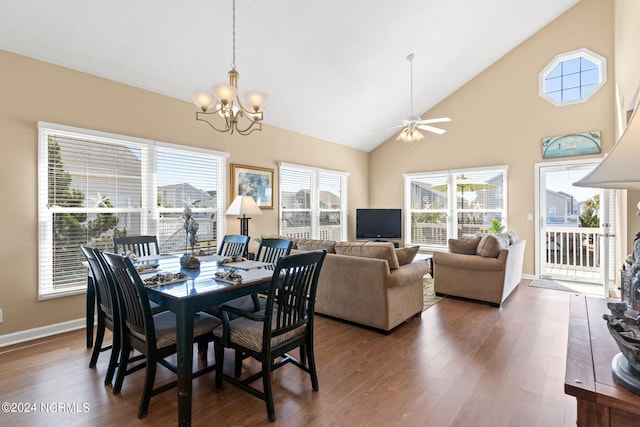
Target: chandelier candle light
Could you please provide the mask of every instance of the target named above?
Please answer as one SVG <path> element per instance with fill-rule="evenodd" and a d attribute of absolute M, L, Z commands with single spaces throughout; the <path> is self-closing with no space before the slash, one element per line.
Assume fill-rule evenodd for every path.
<path fill-rule="evenodd" d="M 238 80 L 239 74 L 236 70 L 235 57 L 235 0 L 233 0 L 233 16 L 232 39 L 233 50 L 232 69 L 228 72 L 229 84 L 218 84 L 213 87 L 213 94 L 206 92 L 200 92 L 193 95 L 193 101 L 202 111 L 196 112 L 196 120 L 203 121 L 210 125 L 215 130 L 221 132 L 227 132 L 231 134 L 235 131 L 242 135 L 247 135 L 256 130 L 262 131 L 263 110 L 266 100 L 266 94 L 259 92 L 249 92 L 244 95 L 248 108 L 242 104 L 238 95 Z M 224 122 L 224 127 L 218 127 L 212 122 L 215 116 L 221 117 Z"/>

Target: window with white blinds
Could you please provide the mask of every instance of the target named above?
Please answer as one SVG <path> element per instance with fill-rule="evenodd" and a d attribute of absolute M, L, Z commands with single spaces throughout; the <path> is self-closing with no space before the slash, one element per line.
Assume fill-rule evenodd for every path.
<path fill-rule="evenodd" d="M 453 238 L 459 239 L 475 237 L 486 233 L 494 217 L 506 225 L 507 166 L 501 166 L 484 168 L 405 174 L 405 244 L 419 245 L 427 249 L 440 250 L 447 247 L 448 239 Z"/>
<path fill-rule="evenodd" d="M 339 241 L 346 240 L 347 232 L 346 226 L 347 200 L 346 190 L 348 173 L 285 163 L 281 163 L 279 170 L 280 200 L 280 234 L 287 236 L 299 238 L 308 238 Z"/>
<path fill-rule="evenodd" d="M 219 230 L 224 230 L 223 201 L 226 154 L 208 150 L 201 150 L 130 137 L 110 134 L 41 122 L 39 126 L 39 298 L 43 299 L 80 293 L 86 290 L 86 268 L 79 245 L 87 245 L 113 251 L 113 237 L 128 235 L 157 235 L 161 252 L 181 251 L 185 249 L 186 238 L 181 217 L 185 204 L 190 204 L 200 225 L 197 237 L 204 246 L 215 246 Z"/>

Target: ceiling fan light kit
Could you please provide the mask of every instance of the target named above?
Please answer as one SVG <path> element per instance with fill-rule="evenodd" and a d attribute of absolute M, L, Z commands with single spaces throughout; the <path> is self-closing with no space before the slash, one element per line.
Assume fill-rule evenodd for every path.
<path fill-rule="evenodd" d="M 424 139 L 424 135 L 417 129 L 425 130 L 437 134 L 442 134 L 447 132 L 443 129 L 428 125 L 434 123 L 448 122 L 452 120 L 447 117 L 432 119 L 421 120 L 421 117 L 414 116 L 413 111 L 413 65 L 414 53 L 408 55 L 406 59 L 411 65 L 410 91 L 411 97 L 411 113 L 409 119 L 402 120 L 402 125 L 397 127 L 404 127 L 396 139 L 408 143 L 414 143 Z"/>
<path fill-rule="evenodd" d="M 239 74 L 236 70 L 235 57 L 235 0 L 233 0 L 233 17 L 232 38 L 233 50 L 232 69 L 228 72 L 229 84 L 218 84 L 213 87 L 213 94 L 208 92 L 200 92 L 193 95 L 193 100 L 196 106 L 201 109 L 196 115 L 196 120 L 203 121 L 208 124 L 216 131 L 233 134 L 234 131 L 242 135 L 247 135 L 256 130 L 262 131 L 263 109 L 267 98 L 265 94 L 260 92 L 248 92 L 245 97 L 247 107 L 242 104 L 238 95 L 238 80 Z M 220 116 L 223 120 L 223 127 L 217 127 L 214 123 L 213 117 L 216 117 L 216 121 L 220 121 Z"/>

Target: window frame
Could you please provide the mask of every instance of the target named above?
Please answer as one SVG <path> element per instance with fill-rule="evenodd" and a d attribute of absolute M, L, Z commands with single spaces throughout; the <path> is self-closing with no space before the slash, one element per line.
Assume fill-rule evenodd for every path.
<path fill-rule="evenodd" d="M 404 228 L 403 232 L 405 245 L 419 245 L 422 250 L 431 251 L 444 251 L 448 250 L 447 240 L 451 238 L 458 239 L 458 232 L 459 214 L 472 212 L 476 209 L 470 208 L 459 209 L 457 205 L 457 191 L 456 186 L 452 185 L 456 176 L 465 175 L 471 175 L 475 173 L 491 173 L 502 174 L 502 207 L 477 209 L 479 213 L 494 212 L 498 213 L 502 219 L 502 223 L 507 229 L 508 185 L 508 165 L 497 165 L 496 166 L 421 172 L 403 174 L 404 184 L 404 209 L 403 216 Z M 412 184 L 413 180 L 444 177 L 448 187 L 446 191 L 447 202 L 445 208 L 423 209 L 412 209 Z M 442 214 L 446 215 L 446 234 L 442 244 L 414 242 L 412 232 L 412 214 L 417 213 L 426 213 Z"/>
<path fill-rule="evenodd" d="M 585 102 L 589 99 L 603 87 L 607 81 L 607 62 L 606 58 L 586 48 L 582 48 L 576 50 L 559 54 L 554 57 L 543 69 L 539 74 L 539 96 L 554 105 L 560 107 Z M 593 63 L 597 66 L 598 74 L 598 82 L 594 89 L 587 95 L 576 100 L 563 102 L 559 102 L 549 95 L 547 89 L 547 76 L 560 64 L 579 58 L 583 58 Z M 583 85 L 581 84 L 577 87 L 580 89 L 589 85 Z M 567 75 L 561 73 L 560 77 L 561 79 Z M 565 91 L 561 88 L 560 93 Z M 582 70 L 579 70 L 580 74 L 582 74 Z"/>
<path fill-rule="evenodd" d="M 100 213 L 132 213 L 140 215 L 140 234 L 157 234 L 162 210 L 158 207 L 157 164 L 157 150 L 169 149 L 192 154 L 205 155 L 218 161 L 215 166 L 216 174 L 215 183 L 217 195 L 217 240 L 221 239 L 226 227 L 224 212 L 228 153 L 128 136 L 39 121 L 38 126 L 38 285 L 38 301 L 86 293 L 86 279 L 66 285 L 61 285 L 56 289 L 53 267 L 54 236 L 52 228 L 55 214 L 64 212 L 93 214 Z M 117 145 L 140 149 L 140 207 L 90 207 L 86 206 L 86 199 L 84 207 L 71 207 L 49 206 L 49 136 L 78 139 L 83 142 Z M 75 173 L 75 177 L 87 177 L 91 176 Z M 79 275 L 78 271 L 69 273 L 73 276 Z"/>
<path fill-rule="evenodd" d="M 320 235 L 322 225 L 319 220 L 322 213 L 334 212 L 339 214 L 340 222 L 339 240 L 343 241 L 347 239 L 348 184 L 348 172 L 327 169 L 283 162 L 279 162 L 279 178 L 279 235 L 286 235 L 287 231 L 283 229 L 284 213 L 289 212 L 309 212 L 310 217 L 309 236 L 304 238 L 315 239 L 321 239 L 324 237 Z M 284 185 L 283 172 L 287 170 L 296 171 L 311 174 L 310 187 L 310 205 L 309 209 L 285 208 L 283 201 L 283 189 Z M 320 207 L 320 203 L 321 199 L 320 194 L 321 188 L 319 184 L 319 176 L 322 174 L 329 175 L 340 179 L 340 209 L 324 209 Z M 291 237 L 301 237 L 297 235 Z"/>

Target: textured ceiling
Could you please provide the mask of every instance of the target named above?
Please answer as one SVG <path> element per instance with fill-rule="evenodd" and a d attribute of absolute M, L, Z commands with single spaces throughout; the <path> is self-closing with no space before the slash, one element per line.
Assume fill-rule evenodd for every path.
<path fill-rule="evenodd" d="M 239 93 L 257 89 L 268 94 L 265 123 L 369 152 L 393 135 L 398 130 L 379 131 L 399 124 L 397 120 L 410 116 L 410 65 L 405 59 L 409 53 L 414 53 L 414 112 L 422 114 L 579 1 L 577 0 L 289 0 L 236 0 L 236 67 L 239 73 Z M 3 0 L 0 4 L 0 48 L 13 52 L 188 101 L 194 92 L 208 90 L 216 83 L 226 83 L 232 60 L 231 25 L 231 0 L 56 0 Z M 455 110 L 447 114 L 455 121 Z"/>

